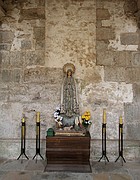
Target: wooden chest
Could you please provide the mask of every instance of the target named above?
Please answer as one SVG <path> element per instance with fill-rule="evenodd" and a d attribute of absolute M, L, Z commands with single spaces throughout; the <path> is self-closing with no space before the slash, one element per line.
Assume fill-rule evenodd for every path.
<path fill-rule="evenodd" d="M 88 165 L 91 163 L 89 162 L 90 156 L 90 135 L 89 133 L 85 136 L 60 136 L 46 137 L 46 153 L 47 165 L 55 165 L 53 166 L 54 168 L 56 164 L 57 166 L 57 168 L 64 167 L 66 168 L 66 166 L 70 167 L 72 165 L 74 168 L 74 165 L 78 165 L 79 168 L 81 164 L 82 165 Z"/>

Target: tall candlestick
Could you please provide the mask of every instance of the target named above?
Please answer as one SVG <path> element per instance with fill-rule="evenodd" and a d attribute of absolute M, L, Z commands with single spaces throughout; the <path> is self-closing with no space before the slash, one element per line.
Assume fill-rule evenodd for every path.
<path fill-rule="evenodd" d="M 103 109 L 103 124 L 106 124 L 106 109 Z"/>
<path fill-rule="evenodd" d="M 22 126 L 22 136 L 24 139 L 25 133 L 25 126 Z"/>
<path fill-rule="evenodd" d="M 123 124 L 122 116 L 120 116 L 119 123 L 122 124 Z"/>
<path fill-rule="evenodd" d="M 37 117 L 36 121 L 39 122 L 40 122 L 40 112 L 37 112 Z"/>

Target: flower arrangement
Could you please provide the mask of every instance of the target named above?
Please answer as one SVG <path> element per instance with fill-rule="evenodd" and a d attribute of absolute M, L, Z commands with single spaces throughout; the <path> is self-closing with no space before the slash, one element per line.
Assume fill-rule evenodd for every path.
<path fill-rule="evenodd" d="M 81 116 L 82 120 L 82 125 L 86 128 L 88 128 L 89 124 L 90 126 L 92 122 L 90 120 L 91 115 L 90 117 L 90 111 L 87 111 Z"/>
<path fill-rule="evenodd" d="M 63 117 L 60 116 L 60 109 L 61 108 L 57 107 L 55 112 L 54 113 L 55 122 L 56 122 L 59 128 L 60 126 L 61 128 L 62 124 Z"/>

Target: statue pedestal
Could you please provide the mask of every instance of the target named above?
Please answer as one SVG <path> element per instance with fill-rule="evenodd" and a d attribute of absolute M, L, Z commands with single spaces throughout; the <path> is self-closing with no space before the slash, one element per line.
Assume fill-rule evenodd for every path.
<path fill-rule="evenodd" d="M 56 135 L 52 137 L 46 137 L 46 154 L 47 164 L 45 170 L 46 171 L 61 171 L 80 172 L 91 172 L 90 161 L 89 162 L 90 156 L 90 134 L 88 133 L 84 136 L 60 136 Z"/>

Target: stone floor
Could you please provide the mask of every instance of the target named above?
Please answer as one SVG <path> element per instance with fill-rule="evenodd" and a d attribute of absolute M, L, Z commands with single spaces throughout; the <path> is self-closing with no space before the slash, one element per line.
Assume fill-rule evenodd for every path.
<path fill-rule="evenodd" d="M 135 162 L 137 163 L 131 162 L 127 162 L 122 164 L 122 162 L 109 162 L 105 163 L 104 161 L 100 162 L 93 162 L 91 163 L 92 173 L 88 173 L 60 172 L 44 172 L 45 167 L 46 165 L 46 161 L 40 160 L 27 160 L 23 159 L 17 160 L 12 160 L 0 159 L 0 180 L 52 180 L 140 180 L 140 162 Z"/>

